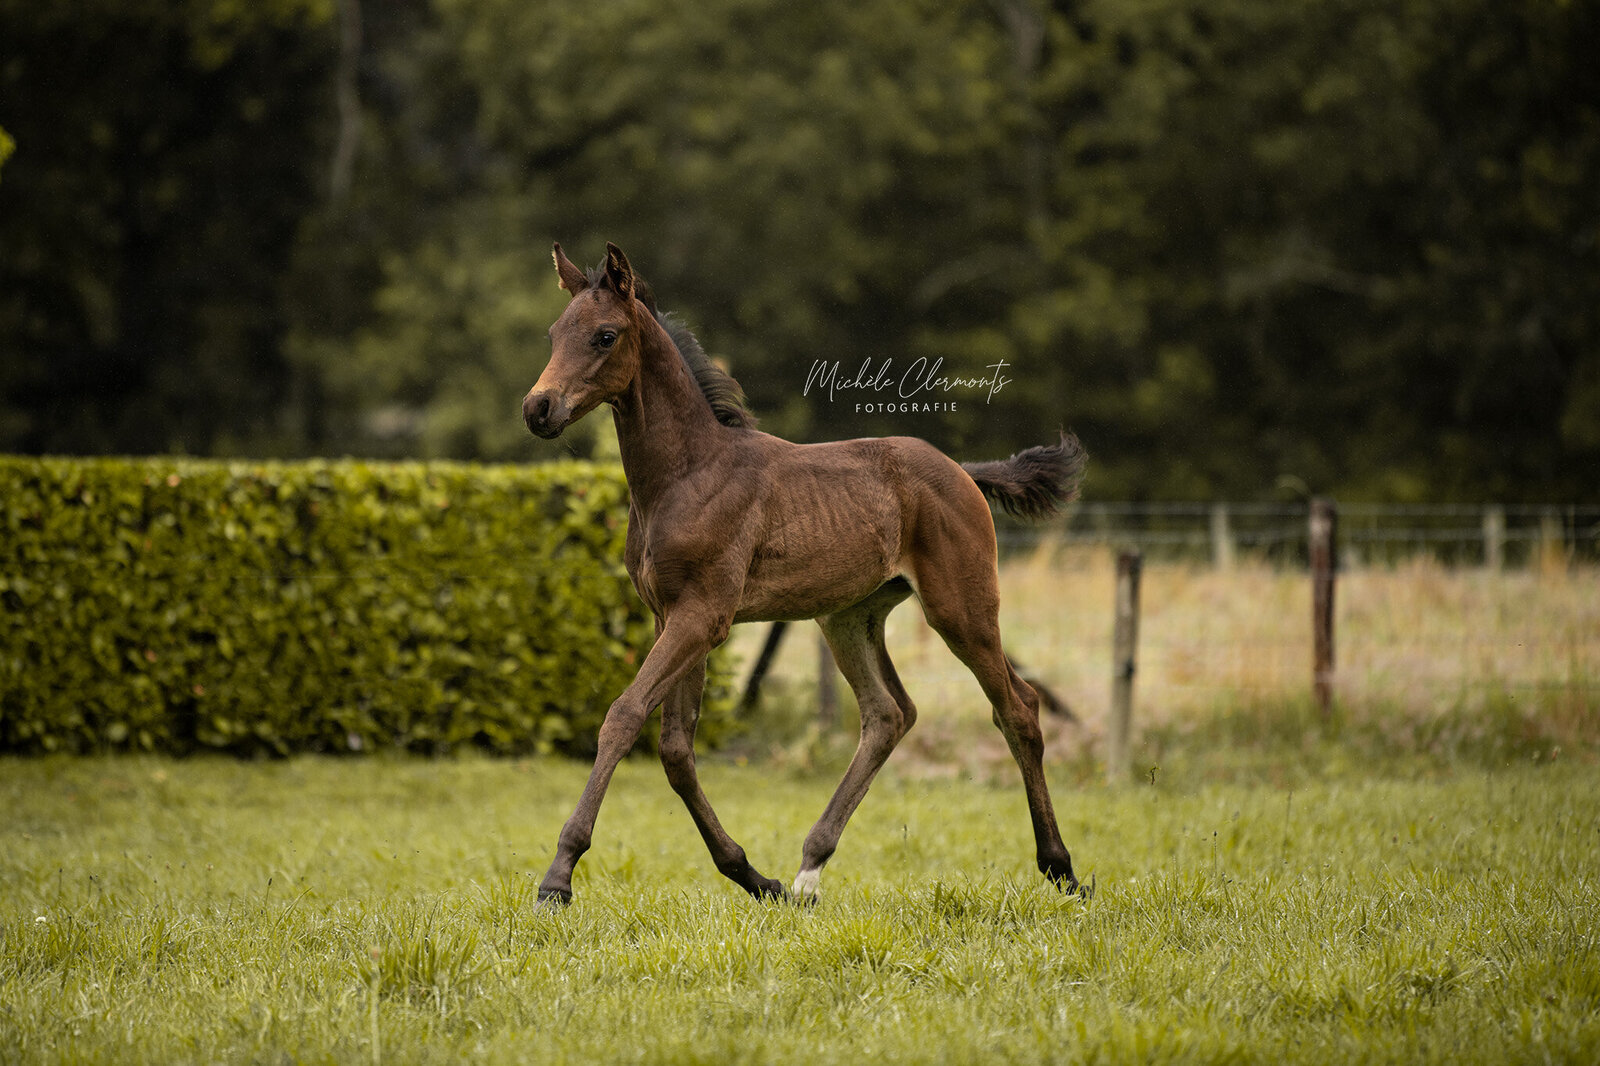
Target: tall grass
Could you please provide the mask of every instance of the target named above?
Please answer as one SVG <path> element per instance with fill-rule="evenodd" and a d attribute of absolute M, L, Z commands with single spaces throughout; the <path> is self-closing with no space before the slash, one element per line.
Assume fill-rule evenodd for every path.
<path fill-rule="evenodd" d="M 640 760 L 622 766 L 569 910 L 536 908 L 534 882 L 585 772 L 582 764 L 300 759 L 280 764 L 93 759 L 0 764 L 6 823 L 0 830 L 0 1061 L 139 1063 L 989 1062 L 1589 1062 L 1600 1049 L 1600 901 L 1593 858 L 1600 835 L 1600 771 L 1587 761 L 1408 780 L 1354 774 L 1287 790 L 1232 784 L 1062 791 L 1063 830 L 1099 890 L 1088 902 L 1054 892 L 1034 873 L 1020 788 L 888 774 L 853 821 L 814 910 L 753 903 L 717 875 L 656 766 Z M 706 786 L 758 865 L 786 875 L 832 780 L 709 761 Z"/>

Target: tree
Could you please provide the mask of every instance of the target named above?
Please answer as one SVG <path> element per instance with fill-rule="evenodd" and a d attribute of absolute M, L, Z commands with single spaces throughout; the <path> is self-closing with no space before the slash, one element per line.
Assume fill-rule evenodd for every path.
<path fill-rule="evenodd" d="M 417 412 L 413 442 L 431 452 L 524 455 L 532 445 L 495 427 L 468 428 L 468 406 L 448 396 L 476 395 L 475 411 L 494 393 L 521 395 L 538 371 L 543 329 L 559 310 L 547 261 L 551 238 L 592 257 L 607 238 L 629 246 L 670 307 L 684 309 L 711 349 L 727 356 L 771 428 L 793 435 L 833 435 L 828 407 L 802 395 L 810 359 L 894 358 L 903 366 L 916 345 L 919 310 L 908 290 L 961 250 L 961 219 L 973 213 L 971 161 L 998 150 L 999 131 L 982 132 L 994 96 L 985 80 L 997 39 L 973 12 L 936 3 L 782 5 L 759 0 L 535 6 L 504 0 L 446 0 L 439 22 L 470 85 L 483 166 L 431 230 L 384 263 L 375 319 L 359 333 L 349 386 L 376 378 L 393 383 Z M 530 303 L 506 291 L 520 282 L 539 295 Z"/>
<path fill-rule="evenodd" d="M 1098 455 L 1097 488 L 1119 494 L 1252 495 L 1290 474 L 1320 489 L 1402 500 L 1492 494 L 1505 498 L 1592 495 L 1594 382 L 1600 346 L 1595 300 L 1600 152 L 1600 82 L 1585 57 L 1600 39 L 1600 10 L 1585 4 L 1234 2 L 1219 5 L 1081 3 L 1051 18 L 1047 59 L 1036 81 L 1039 107 L 1062 134 L 1050 164 L 1049 226 L 1036 242 L 1044 275 L 1035 292 L 1013 303 L 1008 333 L 1035 374 L 1048 374 L 1048 353 L 1062 353 L 1045 401 L 1076 412 Z"/>
<path fill-rule="evenodd" d="M 1552 0 L 1214 0 L 993 0 L 953 5 L 932 0 L 624 0 L 588 5 L 496 0 L 284 0 L 243 7 L 224 0 L 78 0 L 45 6 L 0 0 L 0 119 L 22 144 L 0 189 L 0 350 L 0 442 L 9 448 L 309 452 L 527 459 L 599 448 L 608 432 L 602 419 L 553 446 L 528 439 L 515 407 L 543 363 L 545 328 L 562 306 L 547 263 L 552 239 L 591 260 L 613 239 L 740 379 L 768 429 L 802 440 L 908 431 L 965 455 L 1000 454 L 1073 426 L 1094 452 L 1091 494 L 1182 497 L 1271 495 L 1284 476 L 1326 491 L 1383 499 L 1592 497 L 1600 450 L 1600 74 L 1587 57 L 1600 42 L 1600 5 Z M 959 392 L 956 411 L 869 414 L 805 388 L 815 361 L 904 371 L 919 361 L 969 379 L 1005 362 L 1004 390 Z"/>
<path fill-rule="evenodd" d="M 286 0 L 250 5 L 201 0 L 171 5 L 145 0 L 74 0 L 43 5 L 11 0 L 0 5 L 0 115 L 26 149 L 9 163 L 0 197 L 0 322 L 0 437 L 6 447 L 32 451 L 185 451 L 213 453 L 258 446 L 273 435 L 285 384 L 277 289 L 301 214 L 312 192 L 309 161 L 317 149 L 317 114 L 326 76 L 328 8 L 318 0 Z"/>

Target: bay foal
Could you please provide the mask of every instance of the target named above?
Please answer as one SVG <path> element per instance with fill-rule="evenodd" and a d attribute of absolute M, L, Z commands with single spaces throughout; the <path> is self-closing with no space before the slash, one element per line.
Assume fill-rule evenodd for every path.
<path fill-rule="evenodd" d="M 587 273 L 570 263 L 557 243 L 552 258 L 570 303 L 551 329 L 552 358 L 523 402 L 524 421 L 534 434 L 551 439 L 602 403 L 611 406 L 631 498 L 624 560 L 636 588 L 656 618 L 657 638 L 634 680 L 609 708 L 599 734 L 596 762 L 538 891 L 541 901 L 570 902 L 572 870 L 590 844 L 596 816 L 613 773 L 655 707 L 662 707 L 660 756 L 671 785 L 685 803 L 719 871 L 755 897 L 787 897 L 783 884 L 760 874 L 720 823 L 697 778 L 693 748 L 708 654 L 738 622 L 816 618 L 860 706 L 861 736 L 855 755 L 823 814 L 805 838 L 793 895 L 815 899 L 822 869 L 879 768 L 916 719 L 916 711 L 885 651 L 884 620 L 892 608 L 915 593 L 931 626 L 977 678 L 1022 773 L 1041 872 L 1066 891 L 1078 887 L 1055 817 L 1043 770 L 1038 697 L 1003 655 L 999 635 L 995 531 L 985 495 L 1020 515 L 1041 516 L 1075 494 L 1086 457 L 1073 437 L 996 462 L 960 466 L 924 441 L 903 437 L 798 445 L 754 430 L 735 383 L 664 317 L 620 249 L 608 244 L 604 266 Z"/>

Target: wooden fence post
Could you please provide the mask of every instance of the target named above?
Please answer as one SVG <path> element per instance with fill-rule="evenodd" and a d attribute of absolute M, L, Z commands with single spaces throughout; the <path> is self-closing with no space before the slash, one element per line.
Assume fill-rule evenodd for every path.
<path fill-rule="evenodd" d="M 1226 503 L 1218 503 L 1213 505 L 1210 511 L 1210 534 L 1213 562 L 1216 569 L 1224 571 L 1232 569 L 1234 559 L 1234 544 L 1231 528 L 1229 509 Z"/>
<path fill-rule="evenodd" d="M 819 630 L 817 638 L 818 644 L 818 673 L 817 678 L 818 700 L 818 724 L 825 728 L 833 726 L 837 722 L 838 712 L 838 700 L 835 676 L 837 668 L 827 641 Z"/>
<path fill-rule="evenodd" d="M 1506 512 L 1502 505 L 1490 505 L 1485 510 L 1482 517 L 1482 524 L 1484 544 L 1484 566 L 1492 572 L 1502 572 L 1504 565 L 1504 550 L 1506 530 Z"/>
<path fill-rule="evenodd" d="M 761 686 L 770 668 L 786 630 L 788 622 L 778 621 L 771 624 L 760 653 L 747 679 L 739 706 L 739 714 L 748 715 L 755 707 L 759 700 Z"/>
<path fill-rule="evenodd" d="M 1547 575 L 1560 573 L 1565 570 L 1568 562 L 1565 539 L 1565 529 L 1560 511 L 1553 507 L 1547 507 L 1541 512 L 1538 554 L 1540 570 Z"/>
<path fill-rule="evenodd" d="M 1128 775 L 1129 741 L 1138 635 L 1139 597 L 1142 556 L 1138 551 L 1123 551 L 1117 557 L 1111 710 L 1107 742 L 1106 771 L 1108 785 L 1124 783 Z"/>
<path fill-rule="evenodd" d="M 1336 538 L 1337 510 L 1333 500 L 1319 497 L 1311 500 L 1309 522 L 1310 560 L 1312 577 L 1313 677 L 1313 693 L 1318 710 L 1325 721 L 1331 715 L 1334 662 L 1334 603 L 1337 562 Z"/>

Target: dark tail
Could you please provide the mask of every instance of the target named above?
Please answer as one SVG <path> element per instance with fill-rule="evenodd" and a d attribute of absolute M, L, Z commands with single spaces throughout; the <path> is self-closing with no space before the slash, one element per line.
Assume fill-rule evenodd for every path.
<path fill-rule="evenodd" d="M 1041 710 L 1074 723 L 1080 721 L 1068 703 L 1036 677 L 1030 676 L 1014 660 L 1007 656 L 1007 660 L 1015 673 L 1033 689 L 1040 700 Z"/>
<path fill-rule="evenodd" d="M 1058 507 L 1075 499 L 1086 467 L 1087 453 L 1074 435 L 1063 431 L 1058 445 L 1032 447 L 1004 460 L 962 464 L 962 468 L 971 476 L 985 496 L 1012 515 L 1028 519 L 1040 519 L 1055 513 Z"/>

